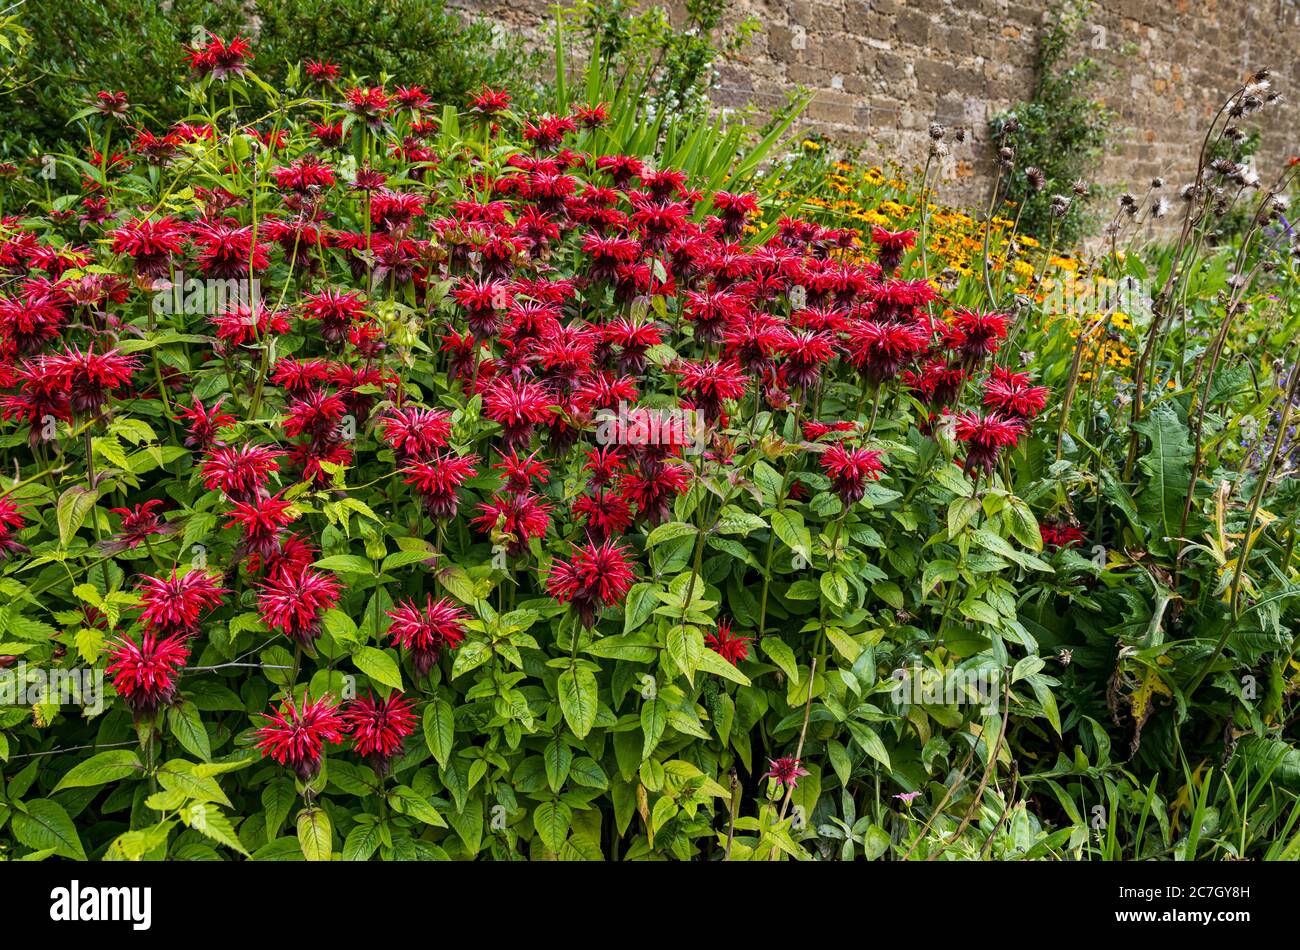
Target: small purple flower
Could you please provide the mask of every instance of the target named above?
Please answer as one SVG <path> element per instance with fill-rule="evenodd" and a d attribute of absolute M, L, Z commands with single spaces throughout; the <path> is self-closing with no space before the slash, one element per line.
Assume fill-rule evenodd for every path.
<path fill-rule="evenodd" d="M 907 805 L 910 805 L 915 799 L 921 795 L 921 791 L 913 791 L 909 792 L 899 793 L 891 796 L 902 801 Z"/>

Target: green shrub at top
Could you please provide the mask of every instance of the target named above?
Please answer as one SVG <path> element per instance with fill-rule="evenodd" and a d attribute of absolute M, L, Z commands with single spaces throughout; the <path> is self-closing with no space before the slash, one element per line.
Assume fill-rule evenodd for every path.
<path fill-rule="evenodd" d="M 176 0 L 166 6 L 132 0 L 46 0 L 19 8 L 17 17 L 32 39 L 23 52 L 31 81 L 0 100 L 0 122 L 9 151 L 26 151 L 29 139 L 50 143 L 67 136 L 66 122 L 100 89 L 127 91 L 138 115 L 145 110 L 161 123 L 182 118 L 191 108 L 178 82 L 185 77 L 184 48 L 210 31 L 227 37 L 243 32 L 257 38 L 256 70 L 270 83 L 282 84 L 292 66 L 310 58 L 338 63 L 343 76 L 401 76 L 403 84 L 422 84 L 436 102 L 460 102 L 483 84 L 503 83 L 508 69 L 516 77 L 523 57 L 517 40 L 494 38 L 490 23 L 466 20 L 437 0 Z"/>
<path fill-rule="evenodd" d="M 993 141 L 1015 149 L 1017 172 L 1005 179 L 1006 199 L 1019 206 L 1022 230 L 1046 240 L 1054 228 L 1050 197 L 1056 194 L 1069 194 L 1073 183 L 1087 176 L 1101 155 L 1108 140 L 1113 115 L 1090 91 L 1104 66 L 1086 55 L 1068 63 L 1091 4 L 1074 2 L 1046 20 L 1037 55 L 1035 87 L 1030 99 L 989 120 Z M 1054 227 L 1057 246 L 1068 246 L 1078 239 L 1088 222 L 1087 203 L 1076 201 Z M 1046 176 L 1040 189 L 1021 171 L 1035 166 Z"/>

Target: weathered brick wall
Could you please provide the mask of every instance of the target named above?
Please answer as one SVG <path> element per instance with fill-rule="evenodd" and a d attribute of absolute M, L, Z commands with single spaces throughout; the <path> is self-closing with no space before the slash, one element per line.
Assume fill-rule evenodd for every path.
<path fill-rule="evenodd" d="M 1048 0 L 733 0 L 732 19 L 752 14 L 762 26 L 750 44 L 734 61 L 722 65 L 714 97 L 720 106 L 775 108 L 797 84 L 816 94 L 804 117 L 806 127 L 875 148 L 910 165 L 924 161 L 927 126 L 933 121 L 973 128 L 975 144 L 956 149 L 945 170 L 952 196 L 970 200 L 987 188 L 978 173 L 988 168 L 985 120 L 1030 93 L 1038 31 Z M 1300 151 L 1296 122 L 1300 115 L 1300 0 L 1097 0 L 1081 39 L 1092 56 L 1112 67 L 1095 94 L 1117 113 L 1113 152 L 1104 158 L 1097 181 L 1137 189 L 1159 174 L 1176 186 L 1190 176 L 1206 123 L 1226 95 L 1253 70 L 1267 65 L 1288 101 L 1261 114 L 1262 147 L 1257 165 L 1264 182 L 1272 181 L 1283 159 Z M 549 35 L 548 0 L 454 0 L 463 9 L 497 19 L 513 31 L 542 42 Z"/>

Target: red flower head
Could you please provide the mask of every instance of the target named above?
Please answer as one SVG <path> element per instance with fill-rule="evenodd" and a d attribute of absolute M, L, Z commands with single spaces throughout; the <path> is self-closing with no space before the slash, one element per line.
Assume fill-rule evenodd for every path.
<path fill-rule="evenodd" d="M 172 636 L 160 639 L 146 631 L 139 646 L 125 636 L 119 639 L 109 653 L 110 663 L 105 670 L 112 678 L 114 687 L 137 721 L 153 718 L 160 707 L 170 705 L 174 700 L 177 674 L 190 655 L 184 637 Z"/>
<path fill-rule="evenodd" d="M 44 370 L 58 378 L 62 387 L 68 392 L 70 406 L 74 412 L 89 414 L 97 413 L 112 392 L 129 384 L 132 375 L 139 367 L 139 362 L 135 357 L 121 355 L 114 349 L 100 354 L 90 350 L 83 352 L 74 347 L 68 347 L 64 353 L 50 356 L 43 363 Z"/>
<path fill-rule="evenodd" d="M 553 413 L 551 408 L 555 401 L 541 384 L 528 380 L 515 381 L 508 379 L 491 381 L 483 391 L 483 414 L 503 426 L 502 440 L 504 448 L 511 449 L 525 445 L 531 440 L 535 424 L 548 421 Z"/>
<path fill-rule="evenodd" d="M 205 450 L 213 445 L 217 431 L 224 427 L 235 424 L 237 420 L 234 416 L 220 411 L 224 395 L 209 410 L 195 397 L 192 408 L 178 408 L 177 420 L 186 424 L 188 432 L 184 440 L 185 446 Z"/>
<path fill-rule="evenodd" d="M 328 288 L 319 293 L 304 295 L 303 317 L 308 320 L 320 321 L 321 335 L 326 342 L 336 344 L 346 339 L 348 329 L 362 318 L 365 312 L 365 303 L 358 292 L 346 292 Z"/>
<path fill-rule="evenodd" d="M 682 376 L 681 388 L 693 397 L 696 407 L 709 425 L 722 419 L 724 402 L 739 399 L 744 395 L 748 378 L 738 364 L 732 361 L 704 361 L 698 362 L 679 360 L 671 371 Z"/>
<path fill-rule="evenodd" d="M 392 621 L 388 630 L 394 644 L 399 645 L 410 653 L 413 666 L 417 678 L 423 678 L 436 663 L 444 650 L 454 650 L 464 637 L 466 614 L 459 606 L 447 599 L 435 600 L 428 594 L 425 607 L 420 609 L 413 601 L 400 602 L 393 610 L 387 611 L 387 615 Z"/>
<path fill-rule="evenodd" d="M 757 196 L 753 194 L 735 194 L 719 190 L 713 197 L 713 206 L 717 210 L 724 234 L 730 237 L 738 237 L 742 232 L 749 217 L 757 214 L 759 209 Z"/>
<path fill-rule="evenodd" d="M 547 584 L 550 594 L 560 603 L 571 603 L 584 625 L 590 628 L 595 625 L 599 609 L 618 602 L 625 596 L 634 579 L 634 574 L 627 556 L 628 550 L 610 539 L 597 544 L 576 545 L 570 562 L 554 560 Z"/>
<path fill-rule="evenodd" d="M 967 443 L 967 454 L 965 468 L 968 473 L 980 467 L 987 473 L 992 471 L 1001 448 L 1014 446 L 1024 431 L 1023 424 L 1018 420 L 1004 418 L 995 413 L 983 417 L 970 410 L 957 416 L 955 433 L 958 440 Z"/>
<path fill-rule="evenodd" d="M 492 467 L 506 474 L 505 491 L 513 493 L 525 492 L 535 480 L 544 486 L 550 471 L 543 463 L 537 460 L 537 452 L 522 458 L 517 452 L 502 453 L 502 461 Z"/>
<path fill-rule="evenodd" d="M 799 777 L 805 776 L 810 773 L 801 767 L 800 760 L 792 756 L 785 756 L 774 760 L 769 759 L 770 770 L 762 777 L 775 779 L 777 783 L 786 788 L 796 788 Z"/>
<path fill-rule="evenodd" d="M 233 500 L 246 500 L 256 497 L 271 474 L 279 469 L 277 461 L 284 453 L 279 450 L 260 445 L 242 443 L 234 447 L 216 446 L 200 466 L 207 490 L 220 490 Z"/>
<path fill-rule="evenodd" d="M 27 548 L 15 540 L 15 535 L 25 527 L 25 520 L 14 503 L 7 498 L 0 497 L 0 562 L 11 554 L 25 552 Z"/>
<path fill-rule="evenodd" d="M 124 548 L 134 549 L 152 535 L 164 533 L 167 526 L 153 509 L 163 504 L 163 500 L 153 499 L 130 508 L 114 508 L 109 511 L 121 516 L 122 526 L 119 539 Z"/>
<path fill-rule="evenodd" d="M 324 190 L 335 184 L 335 176 L 332 168 L 314 156 L 307 155 L 285 166 L 278 166 L 271 169 L 271 175 L 281 189 L 293 191 L 303 195 L 313 194 Z"/>
<path fill-rule="evenodd" d="M 339 593 L 339 585 L 335 577 L 302 565 L 286 565 L 269 578 L 259 584 L 258 607 L 261 618 L 270 627 L 281 631 L 291 640 L 304 646 L 310 646 L 320 634 L 321 613 L 337 604 Z"/>
<path fill-rule="evenodd" d="M 918 323 L 881 323 L 871 320 L 856 320 L 849 327 L 848 353 L 850 362 L 874 385 L 878 386 L 896 377 L 903 366 L 923 353 L 929 344 L 931 334 Z"/>
<path fill-rule="evenodd" d="M 277 360 L 272 371 L 271 380 L 274 384 L 283 388 L 288 392 L 295 395 L 302 395 L 321 383 L 333 378 L 333 369 L 330 363 L 322 359 L 309 359 L 301 360 L 287 357 Z"/>
<path fill-rule="evenodd" d="M 266 245 L 260 241 L 254 242 L 254 232 L 252 226 L 241 226 L 228 220 L 224 221 L 199 221 L 191 226 L 191 239 L 199 254 L 199 266 L 207 276 L 221 279 L 246 278 L 250 276 L 250 264 L 252 273 L 264 271 L 270 264 Z"/>
<path fill-rule="evenodd" d="M 450 413 L 443 411 L 414 406 L 389 409 L 379 424 L 381 439 L 391 447 L 399 461 L 423 461 L 434 455 L 436 449 L 446 446 L 451 433 Z"/>
<path fill-rule="evenodd" d="M 270 556 L 279 549 L 278 539 L 282 530 L 298 516 L 292 503 L 277 495 L 248 502 L 235 502 L 226 527 L 240 526 L 243 533 L 243 542 L 247 549 L 262 557 Z"/>
<path fill-rule="evenodd" d="M 111 250 L 117 254 L 125 254 L 133 259 L 137 274 L 145 277 L 162 278 L 168 274 L 170 256 L 181 251 L 186 236 L 186 226 L 170 217 L 165 216 L 157 219 L 133 219 L 108 234 L 112 241 Z"/>
<path fill-rule="evenodd" d="M 540 497 L 530 492 L 519 491 L 512 493 L 495 495 L 492 500 L 481 504 L 478 509 L 482 513 L 471 521 L 483 532 L 489 534 L 497 533 L 508 537 L 507 554 L 513 557 L 523 553 L 529 538 L 544 538 L 549 522 L 550 505 L 542 501 Z"/>
<path fill-rule="evenodd" d="M 863 448 L 849 449 L 841 444 L 834 444 L 823 453 L 821 459 L 822 468 L 831 479 L 833 487 L 846 507 L 853 505 L 865 495 L 867 480 L 876 480 L 884 470 L 880 452 Z"/>
<path fill-rule="evenodd" d="M 713 650 L 734 666 L 748 657 L 749 651 L 749 644 L 753 638 L 733 634 L 730 620 L 721 617 L 717 622 L 715 633 L 706 634 L 705 643 L 708 648 Z"/>
<path fill-rule="evenodd" d="M 382 127 L 384 115 L 390 107 L 391 101 L 383 87 L 354 87 L 346 90 L 344 108 L 366 122 L 373 131 Z"/>
<path fill-rule="evenodd" d="M 216 337 L 232 346 L 245 346 L 266 338 L 270 334 L 280 335 L 289 332 L 290 326 L 286 312 L 281 310 L 272 310 L 259 301 L 252 304 L 234 304 L 222 312 L 211 317 L 211 322 L 216 326 Z"/>
<path fill-rule="evenodd" d="M 255 731 L 258 738 L 256 746 L 262 753 L 280 764 L 292 768 L 303 783 L 310 783 L 319 772 L 321 759 L 325 743 L 342 744 L 349 725 L 338 708 L 327 695 L 314 702 L 309 702 L 309 696 L 304 694 L 300 709 L 291 702 L 282 705 L 278 711 L 261 716 L 269 724 Z"/>
<path fill-rule="evenodd" d="M 909 371 L 903 375 L 905 384 L 918 394 L 922 401 L 931 406 L 945 406 L 956 400 L 966 376 L 966 370 L 959 365 L 949 365 L 943 358 L 935 358 L 927 361 L 920 372 Z"/>
<path fill-rule="evenodd" d="M 1084 533 L 1078 526 L 1063 522 L 1061 523 L 1045 523 L 1040 526 L 1040 533 L 1043 544 L 1046 548 L 1060 549 L 1082 544 L 1087 540 Z"/>
<path fill-rule="evenodd" d="M 246 38 L 237 35 L 228 43 L 219 37 L 211 35 L 206 43 L 187 48 L 185 55 L 193 72 L 200 77 L 211 75 L 214 79 L 223 80 L 229 76 L 239 76 L 246 70 L 252 51 L 251 45 Z"/>
<path fill-rule="evenodd" d="M 136 584 L 141 592 L 142 613 L 141 618 L 147 633 L 168 637 L 173 636 L 190 637 L 198 633 L 198 624 L 203 615 L 221 603 L 221 595 L 228 592 L 217 585 L 213 577 L 202 571 L 190 571 L 182 575 L 173 570 L 169 578 L 142 576 Z"/>
<path fill-rule="evenodd" d="M 312 81 L 324 83 L 339 79 L 340 69 L 338 65 L 330 61 L 325 61 L 307 61 L 304 66 L 306 74 Z"/>
<path fill-rule="evenodd" d="M 631 525 L 633 518 L 630 503 L 624 496 L 598 487 L 594 494 L 580 496 L 573 502 L 572 509 L 574 515 L 582 520 L 589 540 L 599 542 L 620 536 Z"/>
<path fill-rule="evenodd" d="M 418 722 L 411 702 L 395 691 L 386 699 L 374 697 L 369 691 L 365 696 L 356 697 L 343 711 L 343 716 L 352 735 L 357 753 L 362 756 L 381 778 L 387 774 L 392 759 L 401 753 L 405 738 L 414 732 Z"/>
<path fill-rule="evenodd" d="M 915 245 L 917 234 L 915 230 L 907 230 L 892 232 L 877 226 L 872 229 L 872 240 L 877 246 L 877 261 L 885 277 L 890 277 L 895 272 L 907 250 Z"/>
<path fill-rule="evenodd" d="M 995 365 L 986 383 L 983 402 L 985 407 L 993 410 L 1009 418 L 1024 420 L 1032 419 L 1045 407 L 1049 391 L 1046 387 L 1033 386 L 1028 374 L 1012 372 Z"/>
<path fill-rule="evenodd" d="M 477 455 L 456 456 L 449 453 L 445 455 L 434 454 L 426 461 L 417 462 L 402 470 L 405 483 L 413 486 L 423 498 L 426 507 L 434 519 L 447 519 L 455 516 L 457 508 L 457 491 L 466 480 L 477 475 L 476 465 L 479 460 Z"/>
<path fill-rule="evenodd" d="M 639 471 L 627 474 L 619 479 L 618 487 L 624 497 L 636 504 L 640 517 L 652 524 L 658 524 L 668 520 L 673 500 L 689 488 L 691 481 L 691 471 L 684 465 L 661 462 L 652 462 L 648 464 L 643 463 Z"/>
<path fill-rule="evenodd" d="M 833 357 L 835 350 L 833 338 L 829 333 L 809 330 L 787 331 L 781 347 L 785 354 L 785 360 L 781 368 L 784 380 L 799 386 L 807 392 L 819 381 L 822 368 Z"/>
<path fill-rule="evenodd" d="M 494 116 L 504 111 L 508 108 L 512 98 L 506 90 L 493 90 L 485 85 L 470 103 L 469 110 L 485 116 Z"/>
<path fill-rule="evenodd" d="M 1007 333 L 1008 319 L 1006 315 L 998 313 L 980 313 L 961 309 L 954 317 L 945 334 L 945 342 L 952 349 L 958 351 L 967 362 L 974 363 L 996 352 Z"/>
<path fill-rule="evenodd" d="M 346 408 L 343 399 L 337 394 L 321 390 L 309 392 L 304 398 L 290 400 L 285 410 L 284 432 L 289 436 L 307 435 L 314 440 L 327 440 L 337 433 Z"/>

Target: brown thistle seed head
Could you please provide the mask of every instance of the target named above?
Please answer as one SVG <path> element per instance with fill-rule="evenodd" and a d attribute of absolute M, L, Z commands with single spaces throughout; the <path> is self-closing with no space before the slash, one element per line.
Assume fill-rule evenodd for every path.
<path fill-rule="evenodd" d="M 1030 166 L 1025 169 L 1026 177 L 1035 191 L 1041 191 L 1045 187 L 1047 179 L 1045 173 L 1039 168 L 1035 166 Z"/>

